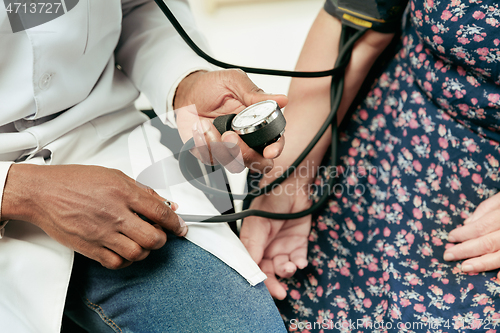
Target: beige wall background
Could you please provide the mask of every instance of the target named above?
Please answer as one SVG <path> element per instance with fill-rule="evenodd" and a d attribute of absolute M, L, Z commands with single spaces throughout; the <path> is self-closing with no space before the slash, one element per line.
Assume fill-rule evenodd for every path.
<path fill-rule="evenodd" d="M 189 0 L 194 15 L 198 26 L 206 37 L 211 47 L 213 56 L 223 61 L 246 66 L 293 70 L 303 43 L 310 27 L 318 12 L 323 6 L 324 0 Z M 290 79 L 259 75 L 250 75 L 251 79 L 260 87 L 268 92 L 277 93 L 287 93 Z M 140 108 L 146 108 L 150 105 L 145 98 L 141 97 L 137 103 Z"/>

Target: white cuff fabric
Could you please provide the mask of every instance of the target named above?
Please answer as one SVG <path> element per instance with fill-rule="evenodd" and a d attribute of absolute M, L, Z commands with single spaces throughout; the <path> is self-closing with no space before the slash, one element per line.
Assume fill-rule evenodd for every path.
<path fill-rule="evenodd" d="M 6 181 L 9 170 L 13 162 L 0 162 L 0 219 L 1 217 L 1 213 L 3 194 Z M 0 221 L 0 240 L 3 236 L 4 232 L 4 228 L 8 221 Z"/>
<path fill-rule="evenodd" d="M 177 128 L 176 120 L 175 116 L 174 107 L 174 100 L 178 86 L 182 81 L 185 78 L 189 75 L 197 71 L 210 71 L 215 69 L 208 66 L 202 66 L 204 67 L 193 68 L 180 75 L 178 79 L 174 83 L 169 91 L 167 96 L 166 111 L 166 115 L 159 114 L 157 113 L 162 123 L 174 128 Z"/>

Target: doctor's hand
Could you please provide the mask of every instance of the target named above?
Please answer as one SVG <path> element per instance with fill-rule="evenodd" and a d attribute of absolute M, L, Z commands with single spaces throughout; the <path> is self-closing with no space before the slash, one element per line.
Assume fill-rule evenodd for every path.
<path fill-rule="evenodd" d="M 461 265 L 462 271 L 466 273 L 474 273 L 492 270 L 500 268 L 500 192 L 492 197 L 482 202 L 476 209 L 471 216 L 464 221 L 464 225 L 451 231 L 448 236 L 448 241 L 454 243 L 458 243 L 445 251 L 444 256 L 444 260 L 451 261 L 467 259 Z M 500 271 L 497 276 L 500 278 Z"/>
<path fill-rule="evenodd" d="M 134 180 L 117 170 L 94 166 L 75 165 L 43 166 L 24 164 L 13 164 L 10 169 L 7 179 L 2 202 L 2 219 L 27 221 L 41 228 L 52 238 L 67 247 L 87 257 L 97 261 L 107 268 L 116 269 L 128 266 L 133 262 L 145 259 L 151 251 L 161 248 L 167 240 L 163 228 L 179 236 L 184 236 L 187 232 L 187 225 L 163 202 L 166 201 L 152 190 L 139 185 Z M 153 224 L 144 221 L 138 215 L 146 216 Z"/>
<path fill-rule="evenodd" d="M 251 256 L 267 276 L 265 283 L 271 295 L 280 300 L 285 298 L 287 293 L 284 287 L 279 283 L 277 276 L 284 278 L 292 277 L 297 269 L 305 268 L 308 264 L 307 258 L 308 238 L 311 226 L 311 214 L 298 219 L 290 220 L 275 220 L 252 216 L 245 218 L 240 233 L 240 238 Z M 305 210 L 311 206 L 311 202 L 308 197 L 308 186 L 299 186 L 295 184 L 283 182 L 279 195 L 271 194 L 259 196 L 253 200 L 250 209 L 256 209 L 278 213 L 291 213 Z"/>
<path fill-rule="evenodd" d="M 285 95 L 266 94 L 253 83 L 243 71 L 234 69 L 208 72 L 202 71 L 196 72 L 188 76 L 179 84 L 174 101 L 177 124 L 181 138 L 185 142 L 193 136 L 196 146 L 192 151 L 194 155 L 206 164 L 222 164 L 231 172 L 235 173 L 240 172 L 246 167 L 259 172 L 271 170 L 273 163 L 272 159 L 280 155 L 284 146 L 283 138 L 265 148 L 263 156 L 247 146 L 235 132 L 229 131 L 221 136 L 217 130 L 212 124 L 213 120 L 219 116 L 234 113 L 238 113 L 247 107 L 260 101 L 275 100 L 282 109 L 289 101 Z"/>

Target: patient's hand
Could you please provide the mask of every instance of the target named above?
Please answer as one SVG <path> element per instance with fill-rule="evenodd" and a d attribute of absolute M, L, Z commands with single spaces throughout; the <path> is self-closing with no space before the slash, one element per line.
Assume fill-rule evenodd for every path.
<path fill-rule="evenodd" d="M 116 269 L 128 266 L 133 262 L 145 259 L 151 251 L 162 247 L 166 241 L 166 235 L 162 227 L 179 236 L 184 236 L 187 232 L 187 225 L 163 202 L 166 201 L 152 190 L 141 186 L 118 170 L 94 166 L 74 165 L 50 166 L 41 166 L 25 164 L 16 164 L 11 167 L 8 175 L 2 202 L 2 219 L 23 220 L 36 225 L 45 231 L 52 238 L 71 249 L 99 262 L 105 267 Z M 154 225 L 144 221 L 137 215 L 142 215 L 153 221 Z"/>
<path fill-rule="evenodd" d="M 448 238 L 449 242 L 458 243 L 445 251 L 444 259 L 450 261 L 467 259 L 461 265 L 462 270 L 466 273 L 474 273 L 492 270 L 500 268 L 500 192 L 480 204 L 469 218 L 464 221 L 464 226 L 456 228 L 449 233 Z M 497 276 L 500 278 L 500 271 Z"/>
<path fill-rule="evenodd" d="M 238 113 L 247 107 L 258 102 L 266 100 L 275 100 L 280 107 L 284 107 L 288 101 L 287 96 L 266 94 L 253 83 L 242 70 L 222 70 L 210 72 L 195 72 L 184 79 L 178 87 L 174 103 L 177 116 L 177 123 L 180 135 L 184 142 L 193 137 L 197 147 L 193 152 L 202 161 L 207 164 L 222 164 L 231 172 L 241 172 L 245 166 L 257 171 L 263 172 L 271 170 L 273 163 L 272 159 L 279 156 L 284 146 L 284 139 L 266 147 L 262 156 L 246 145 L 237 134 L 231 131 L 225 133 L 221 136 L 217 130 L 212 124 L 213 120 L 219 116 L 234 113 Z"/>
<path fill-rule="evenodd" d="M 278 299 L 285 299 L 286 291 L 275 276 L 284 277 L 291 277 L 297 269 L 301 269 L 307 266 L 307 252 L 308 240 L 311 224 L 311 215 L 308 216 L 293 220 L 274 220 L 252 216 L 244 219 L 240 234 L 240 238 L 252 257 L 259 265 L 268 278 L 265 282 L 272 296 Z M 302 186 L 296 187 L 295 179 L 291 178 L 292 182 L 284 182 L 277 190 L 281 189 L 281 195 L 270 194 L 257 197 L 251 204 L 250 209 L 256 209 L 279 213 L 290 213 L 305 210 L 311 206 L 307 189 Z"/>

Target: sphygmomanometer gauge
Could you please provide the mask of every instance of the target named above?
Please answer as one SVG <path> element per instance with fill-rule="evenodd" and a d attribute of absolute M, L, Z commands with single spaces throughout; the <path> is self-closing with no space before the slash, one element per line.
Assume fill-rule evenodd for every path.
<path fill-rule="evenodd" d="M 219 117 L 214 120 L 215 127 L 222 133 L 228 130 L 232 130 L 238 134 L 247 145 L 262 154 L 265 147 L 279 140 L 284 133 L 286 122 L 282 112 L 276 101 L 268 100 L 251 105 L 239 113 Z"/>

